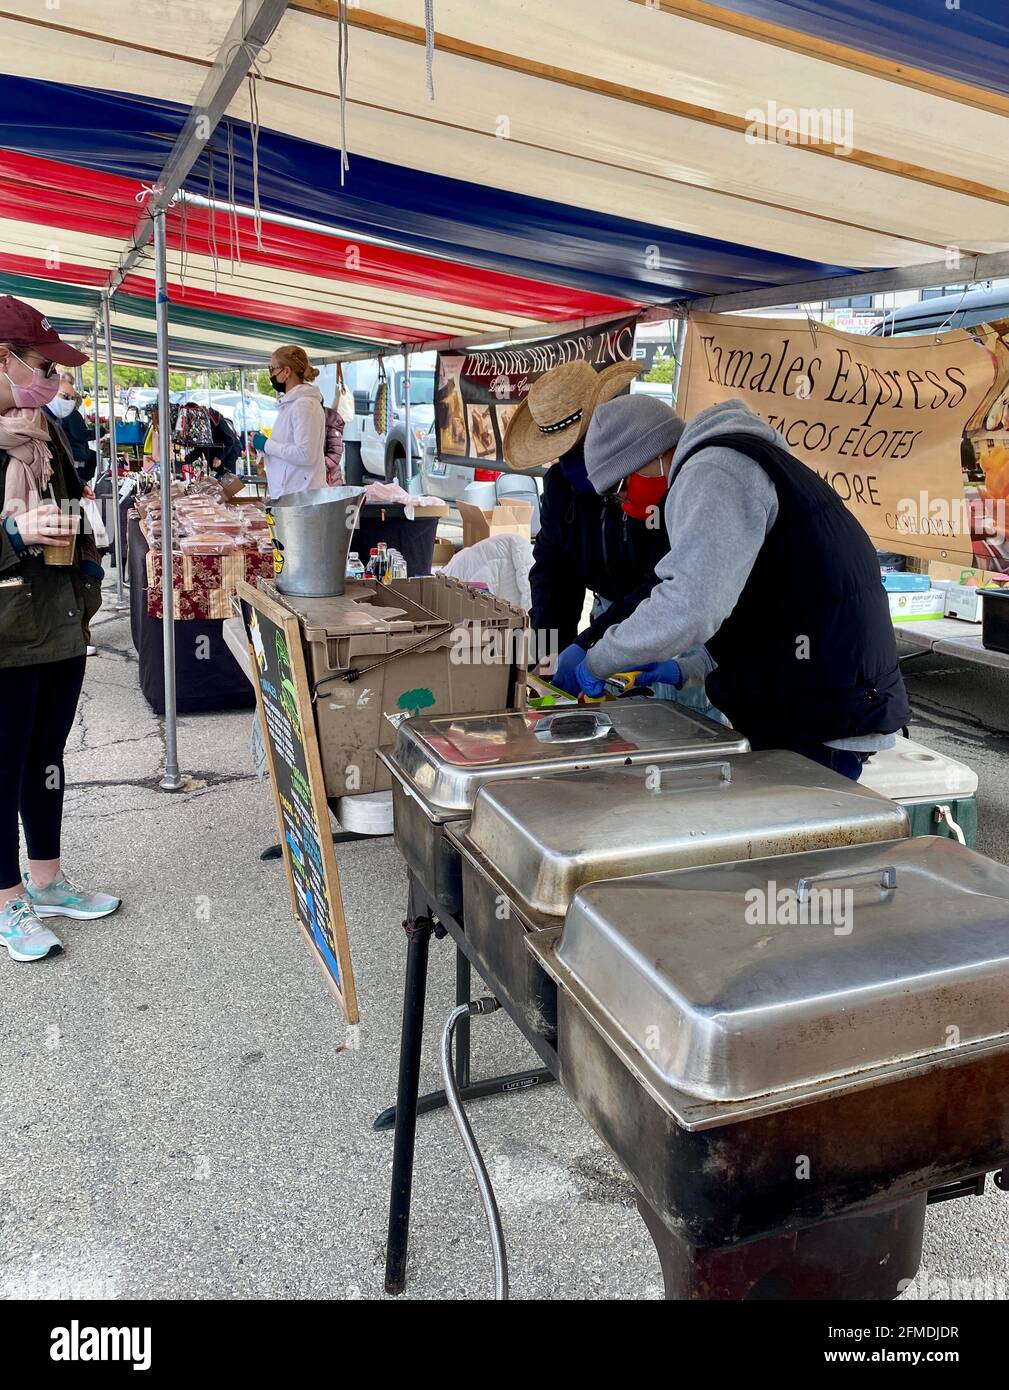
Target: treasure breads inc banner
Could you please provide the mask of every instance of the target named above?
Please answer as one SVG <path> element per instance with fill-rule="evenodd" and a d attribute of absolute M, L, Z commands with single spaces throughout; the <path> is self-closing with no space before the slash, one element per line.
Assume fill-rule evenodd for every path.
<path fill-rule="evenodd" d="M 879 549 L 970 565 L 973 554 L 961 466 L 961 439 L 964 427 L 990 392 L 997 374 L 994 353 L 964 330 L 902 338 L 876 338 L 844 333 L 818 323 L 700 314 L 691 317 L 681 381 L 682 413 L 687 420 L 714 403 L 740 398 L 781 433 L 792 452 L 825 479 L 854 513 Z"/>
<path fill-rule="evenodd" d="M 514 347 L 464 353 L 442 351 L 438 355 L 435 407 L 439 457 L 467 460 L 483 467 L 504 467 L 503 441 L 508 422 L 536 380 L 554 366 L 585 359 L 596 371 L 631 358 L 634 350 L 634 316 L 601 324 L 586 330 Z"/>

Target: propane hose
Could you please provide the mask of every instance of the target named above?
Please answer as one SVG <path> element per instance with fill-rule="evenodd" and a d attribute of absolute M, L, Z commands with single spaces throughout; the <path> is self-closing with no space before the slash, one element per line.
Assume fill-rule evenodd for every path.
<path fill-rule="evenodd" d="M 441 1064 L 447 1102 L 459 1132 L 473 1171 L 488 1225 L 494 1259 L 495 1301 L 507 1301 L 509 1297 L 507 1259 L 502 1226 L 493 1189 L 484 1160 L 463 1107 L 454 1074 L 453 1059 L 453 1041 L 456 1025 L 463 1017 L 491 1013 L 501 1007 L 492 996 L 456 1006 L 449 1015 L 442 1033 Z"/>

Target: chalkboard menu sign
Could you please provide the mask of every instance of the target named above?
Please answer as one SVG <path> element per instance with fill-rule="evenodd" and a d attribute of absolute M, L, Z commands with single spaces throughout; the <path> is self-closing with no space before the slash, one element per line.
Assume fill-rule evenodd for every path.
<path fill-rule="evenodd" d="M 297 617 L 266 594 L 241 581 L 238 592 L 252 657 L 260 722 L 263 729 L 291 903 L 297 920 L 350 1024 L 359 1021 L 338 869 L 334 850 L 313 709 Z"/>

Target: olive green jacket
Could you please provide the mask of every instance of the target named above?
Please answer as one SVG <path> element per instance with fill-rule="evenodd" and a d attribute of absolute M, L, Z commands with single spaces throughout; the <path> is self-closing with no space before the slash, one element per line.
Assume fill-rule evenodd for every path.
<path fill-rule="evenodd" d="M 78 535 L 72 566 L 45 566 L 42 555 L 29 553 L 12 540 L 7 530 L 0 524 L 0 669 L 38 665 L 84 655 L 90 638 L 89 622 L 101 605 L 101 569 L 90 528 Z M 82 486 L 57 426 L 49 424 L 53 470 L 52 485 L 57 501 L 81 499 Z M 2 500 L 9 456 L 0 450 L 0 496 Z"/>

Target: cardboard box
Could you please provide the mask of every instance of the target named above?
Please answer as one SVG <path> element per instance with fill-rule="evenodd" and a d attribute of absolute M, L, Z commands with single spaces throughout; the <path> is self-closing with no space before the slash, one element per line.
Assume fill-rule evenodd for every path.
<path fill-rule="evenodd" d="M 926 591 L 894 593 L 887 594 L 891 618 L 894 623 L 931 620 L 945 617 L 945 595 L 942 590 L 931 588 Z"/>
<path fill-rule="evenodd" d="M 533 508 L 531 503 L 515 501 L 498 504 L 490 511 L 459 501 L 457 506 L 463 521 L 463 549 L 496 534 L 516 534 L 531 540 L 531 529 Z"/>
<path fill-rule="evenodd" d="M 982 588 L 987 587 L 996 587 L 1009 582 L 1009 576 L 993 571 L 960 566 L 943 562 L 931 561 L 928 565 L 928 575 L 934 581 L 951 581 L 957 584 Z"/>
<path fill-rule="evenodd" d="M 982 623 L 982 590 L 976 586 L 962 585 L 952 585 L 945 590 L 945 616 L 973 623 Z"/>
<path fill-rule="evenodd" d="M 432 558 L 432 564 L 439 567 L 448 564 L 456 553 L 456 547 L 451 541 L 439 538 L 435 541 Z"/>

